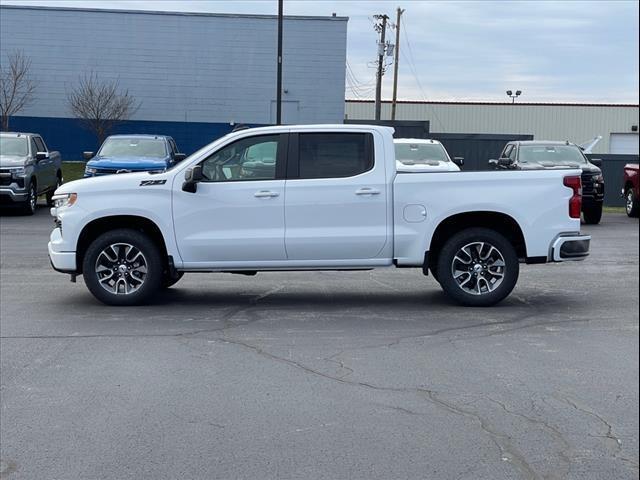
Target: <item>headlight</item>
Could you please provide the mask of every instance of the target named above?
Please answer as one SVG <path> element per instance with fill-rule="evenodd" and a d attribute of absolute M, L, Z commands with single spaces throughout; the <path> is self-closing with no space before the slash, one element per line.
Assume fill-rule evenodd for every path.
<path fill-rule="evenodd" d="M 53 196 L 52 198 L 55 208 L 66 207 L 70 207 L 76 202 L 77 198 L 77 193 L 68 193 L 66 194 L 58 194 Z"/>
<path fill-rule="evenodd" d="M 10 172 L 13 177 L 21 177 L 25 175 L 26 173 L 26 167 L 22 166 L 23 167 L 13 167 L 9 169 Z"/>
<path fill-rule="evenodd" d="M 98 169 L 90 167 L 86 167 L 85 170 L 85 174 L 91 175 L 95 175 Z"/>

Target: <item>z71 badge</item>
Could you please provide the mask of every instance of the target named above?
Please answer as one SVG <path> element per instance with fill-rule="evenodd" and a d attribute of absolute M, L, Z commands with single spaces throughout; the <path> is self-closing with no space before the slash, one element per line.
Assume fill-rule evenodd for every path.
<path fill-rule="evenodd" d="M 139 186 L 145 186 L 162 185 L 166 183 L 166 179 L 162 179 L 158 180 L 143 180 L 141 181 Z"/>

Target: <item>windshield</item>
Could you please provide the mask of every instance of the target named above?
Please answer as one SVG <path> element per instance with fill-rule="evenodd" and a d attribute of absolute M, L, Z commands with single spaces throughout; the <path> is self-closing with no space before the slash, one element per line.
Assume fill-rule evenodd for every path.
<path fill-rule="evenodd" d="M 16 137 L 0 136 L 0 155 L 5 155 L 24 156 L 28 155 L 28 145 L 26 137 Z"/>
<path fill-rule="evenodd" d="M 414 164 L 434 162 L 438 161 L 443 162 L 448 162 L 449 159 L 444 148 L 441 144 L 409 143 L 394 143 L 396 160 L 408 165 Z"/>
<path fill-rule="evenodd" d="M 99 151 L 99 155 L 105 157 L 150 157 L 161 158 L 166 156 L 166 152 L 164 140 L 152 138 L 135 138 L 108 138 Z"/>
<path fill-rule="evenodd" d="M 518 159 L 519 163 L 537 163 L 543 165 L 574 165 L 587 163 L 585 158 L 577 146 L 570 145 L 520 145 Z"/>

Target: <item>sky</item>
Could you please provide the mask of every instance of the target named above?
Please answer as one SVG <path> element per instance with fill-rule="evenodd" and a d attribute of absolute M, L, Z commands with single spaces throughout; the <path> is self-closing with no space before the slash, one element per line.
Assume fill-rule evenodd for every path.
<path fill-rule="evenodd" d="M 401 26 L 398 91 L 398 99 L 440 101 L 507 101 L 506 90 L 522 90 L 521 102 L 538 102 L 639 103 L 638 0 L 572 1 L 539 1 L 367 0 L 284 0 L 284 15 L 336 15 L 349 17 L 348 29 L 346 98 L 374 98 L 377 33 L 373 30 L 374 14 L 387 14 L 394 24 L 397 6 L 404 9 Z M 15 4 L 227 13 L 277 14 L 277 0 L 272 0 L 0 0 L 2 4 Z M 390 65 L 383 77 L 383 99 L 391 99 L 393 69 Z M 389 29 L 386 38 L 395 41 L 395 30 Z"/>

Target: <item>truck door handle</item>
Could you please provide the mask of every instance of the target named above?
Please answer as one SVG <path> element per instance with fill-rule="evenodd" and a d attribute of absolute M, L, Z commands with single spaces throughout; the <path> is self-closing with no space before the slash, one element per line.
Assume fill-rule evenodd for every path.
<path fill-rule="evenodd" d="M 259 198 L 271 198 L 278 197 L 279 193 L 271 191 L 263 190 L 264 191 L 259 191 L 255 193 L 254 192 L 254 197 Z"/>
<path fill-rule="evenodd" d="M 369 187 L 364 187 L 359 189 L 354 193 L 357 195 L 379 195 L 380 191 L 376 189 Z"/>

